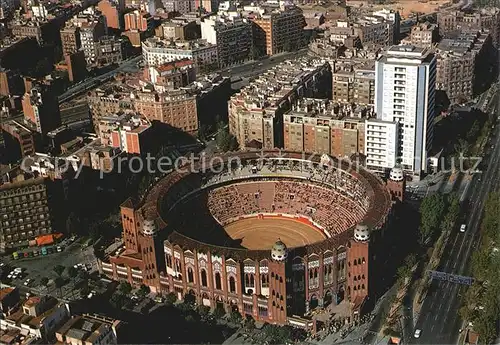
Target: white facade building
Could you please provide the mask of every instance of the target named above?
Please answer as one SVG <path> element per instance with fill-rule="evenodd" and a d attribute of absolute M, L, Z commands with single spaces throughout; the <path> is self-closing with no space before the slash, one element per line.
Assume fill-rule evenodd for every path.
<path fill-rule="evenodd" d="M 203 67 L 214 66 L 218 64 L 217 46 L 209 43 L 204 40 L 181 41 L 173 42 L 156 38 L 151 38 L 142 42 L 142 52 L 144 62 L 149 66 L 159 66 L 168 62 L 184 59 L 189 59 L 195 62 L 195 63 L 198 68 Z"/>
<path fill-rule="evenodd" d="M 365 125 L 365 147 L 366 165 L 369 170 L 383 173 L 393 168 L 397 164 L 398 148 L 398 123 L 396 122 L 383 121 L 378 119 L 367 119 Z"/>
<path fill-rule="evenodd" d="M 427 170 L 428 154 L 431 148 L 433 137 L 433 124 L 435 113 L 435 98 L 436 60 L 434 55 L 425 48 L 419 48 L 412 46 L 392 46 L 376 60 L 375 95 L 375 109 L 378 119 L 390 122 L 394 121 L 399 123 L 399 144 L 398 160 L 406 172 L 412 174 L 415 179 L 419 179 L 422 173 Z"/>

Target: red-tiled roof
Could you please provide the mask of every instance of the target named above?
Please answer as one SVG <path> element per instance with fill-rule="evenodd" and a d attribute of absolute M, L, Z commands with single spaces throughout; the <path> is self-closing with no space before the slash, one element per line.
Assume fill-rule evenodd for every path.
<path fill-rule="evenodd" d="M 180 60 L 166 63 L 155 68 L 160 72 L 164 72 L 191 65 L 194 65 L 194 61 L 187 59 L 183 60 Z"/>
<path fill-rule="evenodd" d="M 14 291 L 14 288 L 8 287 L 9 288 L 4 288 L 0 289 L 0 302 L 8 295 L 13 291 Z"/>

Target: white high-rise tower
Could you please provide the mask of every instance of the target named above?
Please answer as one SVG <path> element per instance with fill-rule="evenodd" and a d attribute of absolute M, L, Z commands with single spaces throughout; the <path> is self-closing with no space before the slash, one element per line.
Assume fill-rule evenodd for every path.
<path fill-rule="evenodd" d="M 385 121 L 395 121 L 399 123 L 399 138 L 398 142 L 399 150 L 398 154 L 400 163 L 405 171 L 412 174 L 418 180 L 422 173 L 427 170 L 428 154 L 431 148 L 433 137 L 433 128 L 435 101 L 436 58 L 428 49 L 411 46 L 392 46 L 376 60 L 375 101 L 375 108 L 378 118 Z"/>

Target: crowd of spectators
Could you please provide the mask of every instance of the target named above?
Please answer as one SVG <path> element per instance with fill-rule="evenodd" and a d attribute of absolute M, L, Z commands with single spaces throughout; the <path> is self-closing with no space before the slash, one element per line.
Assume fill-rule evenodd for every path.
<path fill-rule="evenodd" d="M 362 221 L 366 211 L 364 205 L 339 190 L 330 188 L 309 181 L 291 180 L 284 181 L 280 179 L 255 182 L 247 182 L 234 184 L 213 189 L 208 192 L 207 205 L 211 213 L 217 220 L 223 226 L 243 216 L 263 214 L 284 214 L 296 216 L 304 216 L 309 218 L 333 236 L 346 230 Z"/>
<path fill-rule="evenodd" d="M 150 200 L 161 200 L 161 212 L 173 227 L 184 232 L 189 232 L 195 238 L 201 236 L 198 231 L 201 225 L 204 229 L 201 240 L 207 236 L 220 236 L 222 227 L 245 216 L 265 214 L 281 214 L 306 217 L 331 236 L 341 233 L 363 221 L 372 205 L 373 194 L 368 183 L 359 177 L 356 173 L 299 160 L 248 161 L 241 165 L 227 166 L 225 170 L 216 172 L 205 171 L 201 173 L 191 172 L 170 175 L 159 183 L 152 192 L 157 190 L 158 194 Z M 219 243 L 227 243 L 227 235 L 221 235 Z"/>

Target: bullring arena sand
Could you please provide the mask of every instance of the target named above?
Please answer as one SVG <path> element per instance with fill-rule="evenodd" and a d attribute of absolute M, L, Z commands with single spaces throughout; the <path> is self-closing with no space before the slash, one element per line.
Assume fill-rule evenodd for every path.
<path fill-rule="evenodd" d="M 300 221 L 281 217 L 265 217 L 263 218 L 249 218 L 236 221 L 229 224 L 224 227 L 225 230 L 231 238 L 242 241 L 241 246 L 251 250 L 255 250 L 270 249 L 279 238 L 283 242 L 290 248 L 303 246 L 324 240 L 326 237 L 321 230 Z"/>
<path fill-rule="evenodd" d="M 405 0 L 400 0 L 396 2 L 388 2 L 384 4 L 377 5 L 366 1 L 348 0 L 347 5 L 355 7 L 370 8 L 374 10 L 379 10 L 385 8 L 399 11 L 403 19 L 408 17 L 412 13 L 416 13 L 418 12 L 427 14 L 439 11 L 439 7 L 451 2 L 452 1 L 446 0 L 423 1 Z"/>

